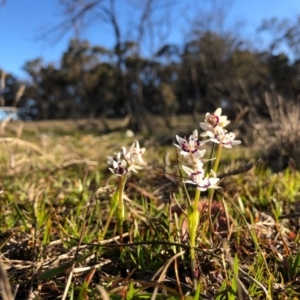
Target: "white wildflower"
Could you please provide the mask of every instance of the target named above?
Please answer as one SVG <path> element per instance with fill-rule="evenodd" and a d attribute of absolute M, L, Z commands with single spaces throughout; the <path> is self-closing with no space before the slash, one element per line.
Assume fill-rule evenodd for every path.
<path fill-rule="evenodd" d="M 201 157 L 204 155 L 205 151 L 204 152 L 199 150 L 199 147 L 206 143 L 206 142 L 210 140 L 203 141 L 199 141 L 198 138 L 198 131 L 196 130 L 194 130 L 192 134 L 193 135 L 190 135 L 188 139 L 184 139 L 176 135 L 176 137 L 178 144 L 174 144 L 175 146 L 181 150 L 180 153 L 182 156 L 192 155 L 191 154 L 197 158 Z"/>

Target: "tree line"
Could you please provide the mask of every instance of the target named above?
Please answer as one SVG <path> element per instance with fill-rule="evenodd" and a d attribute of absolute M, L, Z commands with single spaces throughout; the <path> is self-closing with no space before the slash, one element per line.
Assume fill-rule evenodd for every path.
<path fill-rule="evenodd" d="M 35 120 L 56 119 L 100 118 L 108 132 L 107 118 L 122 118 L 128 116 L 130 126 L 135 132 L 148 125 L 149 118 L 154 114 L 162 117 L 166 125 L 171 127 L 171 117 L 176 114 L 192 114 L 196 120 L 199 113 L 211 111 L 220 106 L 226 110 L 231 119 L 250 112 L 263 116 L 268 113 L 265 100 L 266 95 L 278 95 L 297 104 L 300 94 L 300 33 L 299 18 L 295 20 L 283 20 L 274 19 L 263 22 L 260 31 L 269 33 L 276 32 L 276 38 L 272 39 L 264 49 L 255 46 L 251 41 L 239 37 L 231 31 L 221 33 L 212 28 L 193 30 L 189 38 L 182 44 L 162 44 L 150 57 L 141 54 L 141 39 L 123 41 L 117 38 L 115 46 L 111 49 L 98 45 L 92 45 L 87 41 L 73 38 L 61 58 L 59 64 L 44 63 L 42 59 L 37 59 L 26 62 L 24 67 L 29 79 L 26 83 L 22 83 L 11 74 L 4 75 L 5 87 L 1 92 L 2 106 L 18 106 L 23 118 Z M 26 87 L 16 104 L 15 96 L 22 84 Z M 118 37 L 118 31 L 116 26 L 116 37 Z"/>

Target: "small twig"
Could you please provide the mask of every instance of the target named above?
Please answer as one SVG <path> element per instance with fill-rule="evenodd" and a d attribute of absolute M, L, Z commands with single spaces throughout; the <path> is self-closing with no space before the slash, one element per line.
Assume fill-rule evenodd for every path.
<path fill-rule="evenodd" d="M 185 217 L 187 217 L 187 213 L 185 211 L 186 207 L 185 206 L 181 206 L 176 198 L 175 194 L 173 194 L 172 200 L 173 198 L 178 208 L 180 209 L 181 213 L 185 215 Z"/>
<path fill-rule="evenodd" d="M 231 229 L 229 215 L 225 200 L 224 199 L 222 196 L 222 204 L 223 206 L 226 219 L 227 227 L 228 234 L 227 236 L 227 240 L 229 240 L 231 234 L 230 227 Z"/>
<path fill-rule="evenodd" d="M 154 281 L 159 274 L 161 273 L 161 275 L 159 277 L 158 282 L 161 282 L 166 273 L 168 268 L 173 261 L 178 257 L 185 253 L 184 249 L 183 251 L 180 252 L 171 257 L 157 272 L 152 276 L 151 281 Z"/>
<path fill-rule="evenodd" d="M 184 295 L 183 295 L 181 286 L 179 277 L 178 270 L 177 257 L 174 262 L 174 269 L 175 273 L 176 281 L 180 295 L 181 295 L 181 299 L 183 300 L 184 299 Z"/>
<path fill-rule="evenodd" d="M 167 261 L 154 275 L 151 279 L 151 281 L 154 281 L 156 277 L 157 277 L 159 273 L 161 273 L 157 281 L 157 283 L 158 285 L 156 285 L 152 294 L 151 300 L 155 300 L 156 299 L 157 291 L 158 293 L 159 284 L 160 283 L 164 280 L 166 273 L 171 263 L 178 257 L 184 254 L 185 252 L 186 251 L 182 251 L 176 254 Z"/>
<path fill-rule="evenodd" d="M 253 163 L 251 161 L 247 162 L 244 166 L 241 166 L 241 167 L 234 170 L 232 170 L 228 172 L 216 175 L 219 177 L 217 178 L 223 179 L 223 178 L 228 176 L 237 175 L 248 171 L 253 167 Z"/>
<path fill-rule="evenodd" d="M 265 294 L 266 298 L 269 299 L 270 299 L 269 293 L 268 292 L 266 288 L 259 282 L 254 278 L 251 276 L 240 267 L 238 267 L 240 273 L 242 273 L 244 277 L 245 277 L 250 280 L 262 289 Z"/>
<path fill-rule="evenodd" d="M 1 295 L 3 299 L 4 300 L 14 300 L 13 294 L 12 293 L 11 288 L 8 277 L 7 273 L 2 264 L 2 262 L 0 259 L 0 287 Z"/>
<path fill-rule="evenodd" d="M 142 195 L 156 202 L 158 202 L 158 198 L 154 196 L 154 195 L 150 193 L 145 189 L 141 188 L 138 186 L 130 182 L 129 182 L 126 184 L 130 187 L 135 189 L 136 190 Z"/>
<path fill-rule="evenodd" d="M 99 285 L 96 285 L 97 292 L 98 291 L 101 295 L 103 300 L 110 300 L 110 299 L 109 295 L 103 287 Z"/>
<path fill-rule="evenodd" d="M 91 266 L 76 268 L 73 269 L 73 273 L 76 274 L 76 273 L 80 273 L 92 270 L 93 269 L 99 269 L 99 268 L 108 264 L 112 262 L 110 259 L 106 259 L 105 261 L 95 265 Z"/>

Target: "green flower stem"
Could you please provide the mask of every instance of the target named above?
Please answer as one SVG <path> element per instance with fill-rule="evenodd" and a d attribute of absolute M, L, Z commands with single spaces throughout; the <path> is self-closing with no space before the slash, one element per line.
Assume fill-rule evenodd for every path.
<path fill-rule="evenodd" d="M 188 211 L 188 224 L 190 239 L 190 245 L 193 247 L 197 246 L 196 245 L 196 238 L 197 230 L 199 223 L 199 216 L 198 205 L 200 198 L 200 190 L 196 188 L 196 192 L 194 201 L 193 205 L 189 206 Z M 195 259 L 195 255 L 194 250 L 195 249 L 191 248 L 191 258 L 194 259 Z"/>
<path fill-rule="evenodd" d="M 192 205 L 189 205 L 187 214 L 188 222 L 188 227 L 190 239 L 190 244 L 191 248 L 190 249 L 191 263 L 191 267 L 194 285 L 194 289 L 196 290 L 197 288 L 196 267 L 196 262 L 195 251 L 196 243 L 197 231 L 199 223 L 199 213 L 198 206 L 200 199 L 200 191 L 201 190 L 197 189 L 196 190 L 194 201 Z"/>
<path fill-rule="evenodd" d="M 213 170 L 216 174 L 219 166 L 222 150 L 222 144 L 220 144 L 222 143 L 218 144 L 218 147 L 216 159 Z"/>
<path fill-rule="evenodd" d="M 208 216 L 210 231 L 212 235 L 213 237 L 214 235 L 214 229 L 211 214 L 212 199 L 214 191 L 213 189 L 209 189 L 208 192 Z M 214 165 L 214 166 L 213 170 L 216 174 L 218 169 L 221 157 L 222 150 L 222 146 L 221 142 L 218 146 L 216 158 Z"/>
<path fill-rule="evenodd" d="M 196 264 L 195 250 L 196 244 L 197 229 L 199 224 L 199 215 L 198 206 L 195 210 L 194 206 L 192 205 L 188 207 L 187 217 L 188 219 L 188 226 L 190 238 L 190 246 L 191 246 L 190 250 L 191 262 L 191 266 L 194 288 L 196 291 L 197 287 Z M 196 201 L 194 203 L 199 201 L 194 200 Z M 200 197 L 200 192 L 199 195 Z"/>
<path fill-rule="evenodd" d="M 120 176 L 119 179 L 119 184 L 118 188 L 119 190 L 119 194 L 117 214 L 118 227 L 120 238 L 120 242 L 123 243 L 123 225 L 125 217 L 125 208 L 123 198 L 123 194 L 126 181 L 127 177 Z"/>
<path fill-rule="evenodd" d="M 191 248 L 190 247 L 191 267 L 193 280 L 194 290 L 197 290 L 197 286 L 196 265 L 195 249 L 196 245 L 197 230 L 199 225 L 199 214 L 198 205 L 200 200 L 200 196 L 201 192 L 197 187 L 196 190 L 194 200 L 192 204 L 188 201 L 188 209 L 187 214 L 188 228 L 190 240 L 190 244 Z M 193 163 L 194 167 L 194 170 L 197 171 L 197 167 L 196 166 L 197 162 L 194 159 L 193 155 L 191 155 L 191 159 Z"/>
<path fill-rule="evenodd" d="M 200 199 L 200 195 L 201 191 L 197 188 L 195 193 L 195 197 L 193 205 L 194 210 L 198 210 L 198 206 Z"/>
<path fill-rule="evenodd" d="M 124 223 L 125 212 L 123 200 L 123 193 L 127 177 L 121 176 L 119 176 L 119 182 L 118 187 L 113 196 L 112 196 L 109 215 L 107 219 L 103 230 L 100 236 L 100 240 L 104 239 L 106 234 L 112 218 L 115 212 L 117 207 L 119 207 L 117 215 L 118 226 L 120 232 L 120 227 L 123 227 L 123 221 Z M 123 233 L 123 228 L 122 229 L 121 234 Z M 121 235 L 120 238 L 121 240 Z"/>
<path fill-rule="evenodd" d="M 198 209 L 196 210 L 195 211 L 193 207 L 189 207 L 188 210 L 188 225 L 190 238 L 191 252 L 191 259 L 195 259 L 195 253 L 194 248 L 196 245 L 196 239 L 197 229 L 199 222 L 199 213 Z"/>

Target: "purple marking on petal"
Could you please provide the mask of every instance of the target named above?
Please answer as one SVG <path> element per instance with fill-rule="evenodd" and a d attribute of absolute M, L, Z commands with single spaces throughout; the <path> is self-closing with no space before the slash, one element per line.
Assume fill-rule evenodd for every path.
<path fill-rule="evenodd" d="M 213 115 L 215 119 L 214 122 L 215 120 L 213 127 L 215 127 L 219 124 L 220 120 L 219 116 L 218 116 L 214 114 Z"/>

